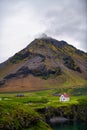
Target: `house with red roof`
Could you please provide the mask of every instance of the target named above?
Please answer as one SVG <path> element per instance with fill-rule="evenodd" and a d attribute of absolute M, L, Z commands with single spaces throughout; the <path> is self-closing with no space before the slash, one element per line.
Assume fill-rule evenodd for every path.
<path fill-rule="evenodd" d="M 70 101 L 70 98 L 68 94 L 64 93 L 65 94 L 61 94 L 59 99 L 61 103 L 62 102 Z"/>

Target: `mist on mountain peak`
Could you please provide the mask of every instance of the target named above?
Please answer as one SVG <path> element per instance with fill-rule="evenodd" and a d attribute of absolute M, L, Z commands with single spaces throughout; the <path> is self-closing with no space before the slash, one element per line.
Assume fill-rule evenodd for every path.
<path fill-rule="evenodd" d="M 48 39 L 52 37 L 49 37 L 47 34 L 43 33 L 42 33 L 36 36 L 38 37 L 35 38 L 40 39 Z"/>

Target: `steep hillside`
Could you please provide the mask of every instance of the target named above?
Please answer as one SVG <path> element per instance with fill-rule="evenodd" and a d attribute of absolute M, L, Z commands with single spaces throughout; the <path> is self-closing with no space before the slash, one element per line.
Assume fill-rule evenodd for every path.
<path fill-rule="evenodd" d="M 5 62 L 1 64 L 0 65 L 0 91 L 24 91 L 35 90 L 46 89 L 62 87 L 74 87 L 87 85 L 87 53 L 85 53 L 82 51 L 81 51 L 70 45 L 64 41 L 58 41 L 54 39 L 49 37 L 44 37 L 46 38 L 42 38 L 36 39 L 30 43 L 27 47 L 22 50 L 14 55 L 14 56 L 10 58 Z"/>

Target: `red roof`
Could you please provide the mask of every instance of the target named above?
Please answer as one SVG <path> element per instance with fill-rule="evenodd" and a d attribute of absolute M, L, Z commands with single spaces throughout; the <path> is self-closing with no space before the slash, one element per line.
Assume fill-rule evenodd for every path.
<path fill-rule="evenodd" d="M 62 95 L 67 98 L 69 97 L 69 95 L 65 93 Z"/>

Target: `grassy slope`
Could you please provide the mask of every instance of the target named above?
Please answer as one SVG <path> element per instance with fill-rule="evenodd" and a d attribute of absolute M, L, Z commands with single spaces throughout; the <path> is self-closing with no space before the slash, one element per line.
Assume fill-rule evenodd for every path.
<path fill-rule="evenodd" d="M 0 68 L 0 79 L 1 79 L 10 73 L 14 72 L 14 71 L 22 65 L 25 61 L 24 60 L 16 64 L 13 64 L 9 62 L 3 67 Z"/>
<path fill-rule="evenodd" d="M 45 80 L 41 77 L 35 77 L 31 75 L 24 78 L 14 79 L 13 79 L 9 82 L 8 83 L 10 84 L 7 84 L 7 87 L 2 87 L 0 88 L 0 92 L 4 92 L 15 91 L 24 91 L 39 90 L 47 89 L 58 88 L 68 88 L 72 87 L 70 88 L 77 86 L 82 87 L 86 86 L 87 82 L 87 81 L 82 78 L 79 76 L 78 75 L 78 74 L 73 72 L 73 71 L 66 70 L 62 75 L 56 77 L 50 76 L 50 78 Z"/>

